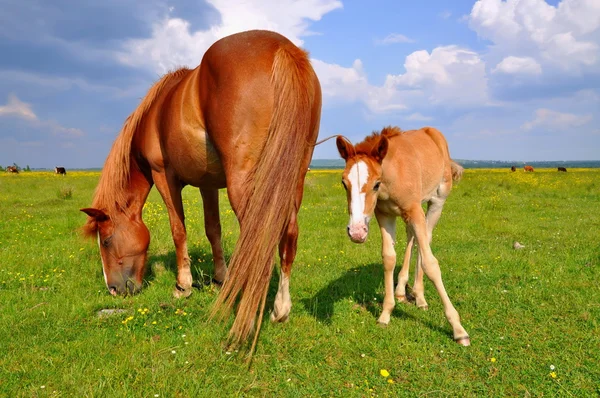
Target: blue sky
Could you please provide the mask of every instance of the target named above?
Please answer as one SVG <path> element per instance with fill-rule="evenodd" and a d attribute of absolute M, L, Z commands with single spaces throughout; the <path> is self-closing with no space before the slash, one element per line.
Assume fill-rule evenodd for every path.
<path fill-rule="evenodd" d="M 308 50 L 323 89 L 324 97 L 320 138 L 342 133 L 355 142 L 388 124 L 411 130 L 427 125 L 439 128 L 447 137 L 453 158 L 481 160 L 600 160 L 600 2 L 596 0 L 559 0 L 402 1 L 276 0 L 136 1 L 122 0 L 83 1 L 3 0 L 0 16 L 0 164 L 52 168 L 58 164 L 70 168 L 101 167 L 113 141 L 127 116 L 133 111 L 152 83 L 162 74 L 178 66 L 196 67 L 206 49 L 217 39 L 236 32 L 257 28 L 276 30 Z M 314 158 L 338 158 L 333 140 L 316 148 Z"/>

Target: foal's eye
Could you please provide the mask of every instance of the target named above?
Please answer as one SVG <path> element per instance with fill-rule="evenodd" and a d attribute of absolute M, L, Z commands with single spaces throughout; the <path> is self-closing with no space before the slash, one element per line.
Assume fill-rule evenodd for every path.
<path fill-rule="evenodd" d="M 373 189 L 375 190 L 373 191 L 378 191 L 380 186 L 380 182 L 378 182 L 380 181 L 376 182 Z"/>
<path fill-rule="evenodd" d="M 110 244 L 112 240 L 112 236 L 111 236 L 107 238 L 102 242 L 102 244 L 104 247 L 108 247 Z"/>

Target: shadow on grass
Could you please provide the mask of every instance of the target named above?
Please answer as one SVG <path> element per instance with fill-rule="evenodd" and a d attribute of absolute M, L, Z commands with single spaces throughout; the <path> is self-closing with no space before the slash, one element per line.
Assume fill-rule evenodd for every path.
<path fill-rule="evenodd" d="M 212 255 L 212 251 L 198 247 L 194 247 L 189 253 L 191 264 L 191 271 L 193 279 L 193 287 L 200 290 L 205 286 L 213 283 L 214 269 L 214 264 Z M 149 256 L 147 262 L 148 266 L 144 280 L 144 284 L 155 280 L 162 267 L 174 274 L 173 285 L 176 281 L 177 269 L 177 263 L 176 252 L 173 250 L 165 254 L 153 255 Z M 229 254 L 225 252 L 225 257 L 226 265 L 229 261 Z"/>
<path fill-rule="evenodd" d="M 308 311 L 318 320 L 328 325 L 332 324 L 335 303 L 343 300 L 352 299 L 357 310 L 363 309 L 369 312 L 373 318 L 373 324 L 378 320 L 382 310 L 382 295 L 380 291 L 383 281 L 383 271 L 381 262 L 352 268 L 340 277 L 330 282 L 311 298 L 303 299 L 302 303 Z M 440 327 L 428 321 L 425 317 L 409 313 L 410 309 L 405 310 L 401 308 L 412 304 L 397 304 L 392 313 L 392 322 L 407 319 L 417 320 L 429 328 L 442 334 L 452 336 L 452 331 L 450 327 Z M 437 294 L 434 290 L 433 294 L 438 298 Z M 377 301 L 372 300 L 377 297 Z"/>

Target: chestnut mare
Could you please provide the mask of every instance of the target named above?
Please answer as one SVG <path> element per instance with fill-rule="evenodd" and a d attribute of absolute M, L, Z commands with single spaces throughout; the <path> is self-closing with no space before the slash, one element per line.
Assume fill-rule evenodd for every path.
<path fill-rule="evenodd" d="M 304 180 L 318 134 L 321 108 L 321 89 L 306 52 L 277 33 L 265 31 L 248 31 L 223 38 L 212 45 L 206 52 L 199 67 L 192 70 L 183 68 L 162 77 L 149 91 L 138 107 L 127 119 L 106 160 L 91 208 L 81 209 L 89 216 L 83 232 L 98 239 L 106 284 L 112 295 L 134 293 L 141 290 L 150 236 L 142 218 L 142 210 L 153 183 L 158 188 L 168 210 L 178 267 L 175 297 L 189 296 L 192 285 L 181 192 L 185 184 L 199 187 L 203 201 L 206 234 L 211 244 L 215 267 L 214 280 L 224 282 L 211 316 L 225 317 L 239 299 L 236 317 L 230 333 L 231 343 L 245 342 L 253 331 L 259 331 L 276 250 L 278 244 L 282 270 L 272 316 L 272 321 L 286 321 L 291 309 L 289 286 L 291 267 L 296 254 L 298 232 L 297 215 L 302 200 Z M 240 234 L 227 270 L 223 256 L 218 199 L 219 188 L 227 188 L 228 198 L 240 224 Z"/>
<path fill-rule="evenodd" d="M 398 127 L 386 127 L 379 133 L 374 133 L 355 146 L 339 135 L 336 142 L 339 153 L 346 163 L 341 182 L 346 190 L 350 219 L 347 229 L 350 239 L 356 243 L 364 243 L 367 237 L 369 222 L 374 212 L 381 230 L 385 291 L 383 310 L 378 322 L 383 325 L 387 325 L 395 305 L 394 292 L 394 271 L 396 260 L 394 245 L 396 237 L 396 218 L 400 215 L 406 224 L 407 242 L 405 255 L 395 294 L 400 302 L 408 302 L 406 291 L 413 244 L 418 243 L 418 254 L 413 291 L 418 308 L 428 309 L 428 305 L 424 298 L 423 271 L 434 284 L 441 298 L 446 316 L 453 329 L 454 340 L 461 345 L 470 346 L 469 336 L 461 324 L 459 315 L 450 300 L 442 282 L 440 267 L 430 248 L 433 230 L 440 217 L 444 203 L 452 188 L 452 181 L 460 179 L 463 169 L 450 158 L 446 140 L 438 130 L 428 127 L 417 130 L 402 132 Z M 421 206 L 424 201 L 428 204 L 426 216 Z"/>
<path fill-rule="evenodd" d="M 528 165 L 524 166 L 524 171 L 527 172 L 534 172 L 534 168 L 532 166 Z"/>

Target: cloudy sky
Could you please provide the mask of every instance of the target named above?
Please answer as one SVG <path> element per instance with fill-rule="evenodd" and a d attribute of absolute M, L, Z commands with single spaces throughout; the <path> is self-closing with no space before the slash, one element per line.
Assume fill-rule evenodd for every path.
<path fill-rule="evenodd" d="M 101 167 L 116 134 L 152 83 L 165 72 L 179 66 L 195 67 L 208 47 L 218 39 L 232 33 L 257 28 L 275 30 L 308 50 L 323 89 L 324 99 L 320 138 L 339 133 L 356 142 L 372 131 L 391 124 L 410 129 L 428 125 L 437 127 L 447 136 L 453 158 L 481 160 L 600 160 L 600 0 L 506 0 L 455 1 L 379 0 L 370 1 L 310 0 L 94 0 L 1 0 L 0 11 L 0 164 L 52 168 L 58 164 L 70 168 Z M 338 158 L 333 140 L 317 147 L 314 158 Z"/>

